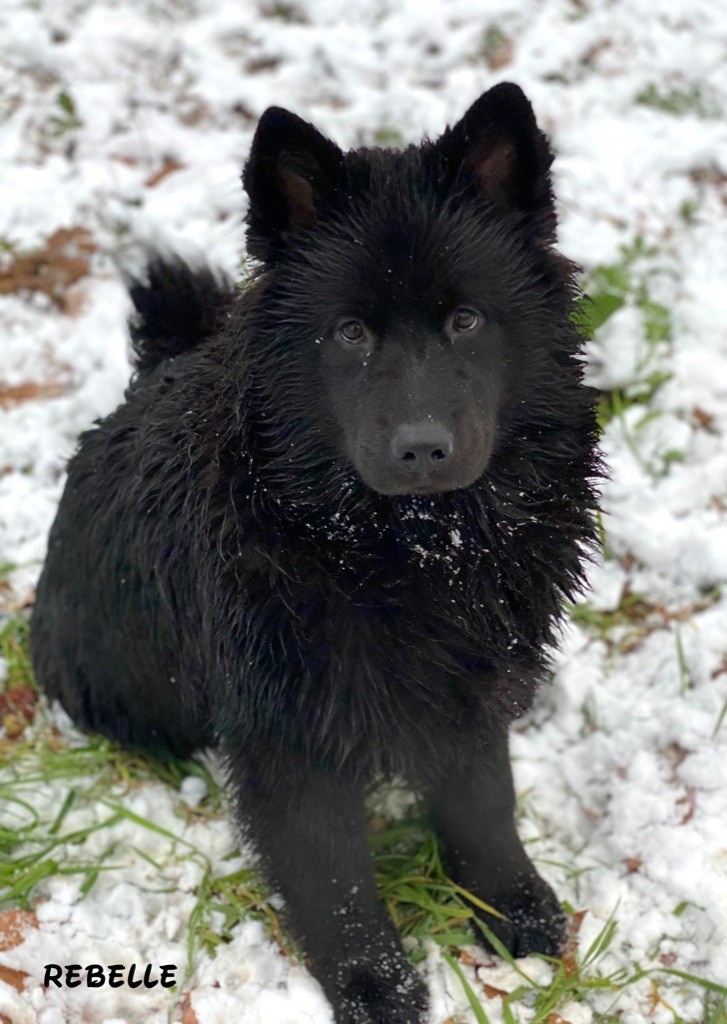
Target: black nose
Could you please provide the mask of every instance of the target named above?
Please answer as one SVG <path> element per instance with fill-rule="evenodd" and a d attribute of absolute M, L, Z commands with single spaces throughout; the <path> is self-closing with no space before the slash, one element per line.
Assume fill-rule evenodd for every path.
<path fill-rule="evenodd" d="M 424 421 L 416 423 L 400 425 L 394 433 L 391 443 L 391 453 L 396 464 L 415 473 L 424 474 L 438 467 L 452 456 L 454 449 L 454 440 L 452 434 L 440 423 Z"/>

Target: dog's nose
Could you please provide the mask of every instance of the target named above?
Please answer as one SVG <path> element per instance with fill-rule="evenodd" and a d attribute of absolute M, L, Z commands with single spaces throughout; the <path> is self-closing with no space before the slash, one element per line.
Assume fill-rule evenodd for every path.
<path fill-rule="evenodd" d="M 435 469 L 450 458 L 454 451 L 454 436 L 442 424 L 429 421 L 423 421 L 417 423 L 400 425 L 394 433 L 391 443 L 391 452 L 394 462 L 401 467 L 415 473 L 424 474 Z"/>

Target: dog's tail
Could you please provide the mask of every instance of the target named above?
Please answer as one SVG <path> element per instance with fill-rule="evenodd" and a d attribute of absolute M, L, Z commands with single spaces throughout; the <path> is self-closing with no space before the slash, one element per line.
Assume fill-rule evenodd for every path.
<path fill-rule="evenodd" d="M 176 356 L 198 346 L 211 336 L 220 325 L 235 293 L 234 285 L 230 279 L 206 266 L 191 267 L 180 258 L 153 254 L 148 259 L 144 279 L 127 276 L 127 287 L 135 309 L 129 321 L 129 326 L 136 368 L 141 373 L 149 372 L 165 359 Z"/>

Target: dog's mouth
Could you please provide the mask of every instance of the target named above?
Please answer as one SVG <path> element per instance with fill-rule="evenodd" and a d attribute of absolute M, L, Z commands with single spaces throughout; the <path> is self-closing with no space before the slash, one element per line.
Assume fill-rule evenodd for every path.
<path fill-rule="evenodd" d="M 419 496 L 433 495 L 459 489 L 468 486 L 467 483 L 424 480 L 416 483 L 407 481 L 406 483 L 389 485 L 384 488 L 376 488 L 380 493 L 393 496 L 404 496 L 408 495 Z"/>
<path fill-rule="evenodd" d="M 380 494 L 390 496 L 421 496 L 434 495 L 468 488 L 482 475 L 489 461 L 489 452 L 487 457 L 470 466 L 448 467 L 447 472 L 434 470 L 423 474 L 408 474 L 385 472 L 377 472 L 366 466 L 357 467 L 360 476 L 369 487 Z"/>

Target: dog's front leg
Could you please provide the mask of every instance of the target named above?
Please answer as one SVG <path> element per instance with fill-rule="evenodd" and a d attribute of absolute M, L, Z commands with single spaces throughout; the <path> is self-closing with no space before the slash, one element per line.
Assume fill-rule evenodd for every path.
<path fill-rule="evenodd" d="M 485 743 L 456 771 L 433 782 L 428 793 L 434 825 L 443 843 L 453 878 L 462 886 L 503 914 L 507 921 L 484 913 L 483 920 L 514 956 L 522 956 L 535 951 L 557 957 L 564 943 L 566 918 L 551 888 L 539 875 L 520 841 L 514 822 L 515 796 L 509 757 L 507 731 L 503 729 L 490 735 Z"/>
<path fill-rule="evenodd" d="M 312 768 L 306 758 L 291 754 L 277 760 L 276 768 L 271 770 L 269 747 L 263 744 L 258 753 L 246 743 L 244 752 L 226 751 L 242 826 L 260 855 L 269 883 L 284 896 L 289 930 L 299 942 L 334 1009 L 336 1024 L 418 1024 L 426 1018 L 426 989 L 419 975 L 404 957 L 393 924 L 378 901 L 363 808 L 363 786 L 320 768 Z"/>

